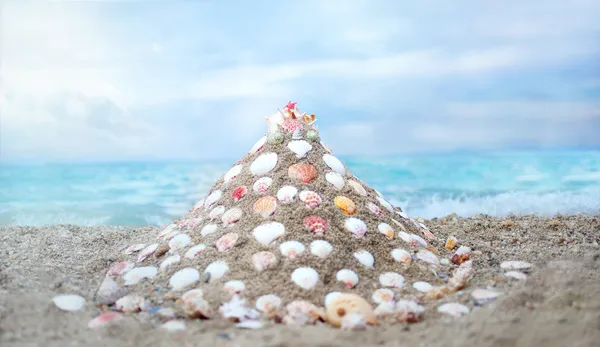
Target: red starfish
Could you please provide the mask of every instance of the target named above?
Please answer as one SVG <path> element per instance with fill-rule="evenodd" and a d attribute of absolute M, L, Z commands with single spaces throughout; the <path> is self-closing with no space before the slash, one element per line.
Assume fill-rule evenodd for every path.
<path fill-rule="evenodd" d="M 297 102 L 295 102 L 289 101 L 285 107 L 283 107 L 289 110 L 293 110 L 296 106 Z"/>

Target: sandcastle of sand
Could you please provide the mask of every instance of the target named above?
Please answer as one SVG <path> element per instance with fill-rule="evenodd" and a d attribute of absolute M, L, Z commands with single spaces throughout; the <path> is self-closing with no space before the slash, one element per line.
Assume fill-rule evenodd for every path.
<path fill-rule="evenodd" d="M 315 116 L 301 113 L 293 102 L 266 119 L 268 132 L 212 186 L 206 197 L 193 206 L 190 212 L 161 231 L 146 243 L 129 246 L 108 272 L 97 294 L 97 302 L 123 312 L 150 311 L 158 322 L 225 317 L 242 324 L 268 320 L 290 324 L 309 324 L 322 321 L 335 326 L 361 327 L 393 317 L 402 321 L 419 321 L 424 312 L 423 301 L 438 299 L 465 286 L 473 271 L 467 247 L 461 247 L 455 254 L 451 253 L 455 240 L 449 239 L 447 245 L 436 238 L 424 224 L 410 218 L 381 194 L 352 174 L 321 139 L 315 124 Z"/>

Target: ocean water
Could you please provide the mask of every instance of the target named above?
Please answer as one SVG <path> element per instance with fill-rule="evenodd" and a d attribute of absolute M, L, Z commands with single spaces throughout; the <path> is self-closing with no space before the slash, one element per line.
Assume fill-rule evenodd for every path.
<path fill-rule="evenodd" d="M 388 157 L 340 157 L 354 174 L 385 195 L 390 202 L 401 207 L 412 217 L 432 218 L 454 213 L 467 217 L 479 214 L 502 216 L 510 214 L 533 214 L 546 215 L 579 213 L 600 213 L 600 151 L 555 151 L 533 152 L 520 151 L 479 154 L 458 154 L 412 155 Z M 43 225 L 65 223 L 84 225 L 124 225 L 128 226 L 163 225 L 185 213 L 206 194 L 210 187 L 234 162 L 218 162 L 153 163 L 70 163 L 32 164 L 0 163 L 0 225 Z"/>

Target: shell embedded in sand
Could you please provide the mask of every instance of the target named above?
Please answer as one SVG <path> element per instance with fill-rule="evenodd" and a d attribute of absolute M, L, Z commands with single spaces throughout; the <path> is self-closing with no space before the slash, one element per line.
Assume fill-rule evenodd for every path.
<path fill-rule="evenodd" d="M 357 313 L 369 324 L 373 325 L 377 323 L 377 319 L 370 304 L 358 295 L 343 293 L 334 296 L 326 306 L 326 313 L 328 322 L 334 326 L 339 327 L 342 323 L 343 316 L 353 313 Z"/>
<path fill-rule="evenodd" d="M 453 250 L 455 247 L 458 241 L 456 237 L 453 236 L 449 236 L 445 244 L 445 248 L 449 250 Z"/>
<path fill-rule="evenodd" d="M 294 260 L 298 255 L 302 254 L 305 250 L 305 248 L 303 244 L 298 241 L 285 241 L 287 242 L 283 242 L 280 246 L 280 251 L 283 256 L 291 260 Z"/>
<path fill-rule="evenodd" d="M 386 200 L 380 197 L 376 197 L 376 198 L 381 205 L 389 211 L 389 212 L 394 213 L 395 211 L 392 205 Z"/>
<path fill-rule="evenodd" d="M 262 251 L 257 253 L 253 254 L 251 259 L 255 269 L 260 272 L 264 270 L 277 264 L 277 260 L 276 255 L 271 252 L 266 251 Z"/>
<path fill-rule="evenodd" d="M 182 331 L 186 329 L 186 325 L 184 321 L 182 320 L 171 320 L 164 323 L 159 327 L 170 332 L 173 332 Z"/>
<path fill-rule="evenodd" d="M 263 175 L 269 172 L 274 169 L 278 161 L 278 157 L 276 153 L 271 152 L 271 153 L 262 154 L 255 159 L 250 166 L 250 172 L 255 176 Z"/>
<path fill-rule="evenodd" d="M 166 258 L 162 261 L 159 267 L 160 270 L 164 270 L 174 265 L 179 263 L 181 260 L 181 259 L 180 255 L 176 254 L 177 255 L 173 255 Z"/>
<path fill-rule="evenodd" d="M 528 269 L 532 267 L 532 264 L 524 261 L 506 261 L 501 263 L 500 267 L 503 269 L 516 270 L 523 270 Z"/>
<path fill-rule="evenodd" d="M 320 141 L 321 146 L 329 153 L 331 153 L 329 154 L 333 153 L 330 147 L 327 145 L 322 141 Z"/>
<path fill-rule="evenodd" d="M 201 236 L 206 236 L 216 232 L 218 228 L 219 227 L 215 224 L 208 224 L 202 228 L 201 232 Z"/>
<path fill-rule="evenodd" d="M 399 321 L 404 322 L 412 323 L 419 322 L 422 318 L 424 311 L 425 313 L 425 308 L 413 301 L 409 300 L 399 300 L 396 304 L 396 317 Z"/>
<path fill-rule="evenodd" d="M 143 249 L 140 253 L 137 260 L 138 263 L 142 262 L 150 256 L 158 249 L 159 245 L 158 243 L 147 246 Z"/>
<path fill-rule="evenodd" d="M 215 242 L 215 246 L 219 252 L 223 252 L 228 250 L 232 248 L 235 244 L 237 241 L 239 237 L 238 233 L 233 232 L 224 235 Z"/>
<path fill-rule="evenodd" d="M 265 196 L 256 201 L 253 207 L 254 212 L 258 214 L 264 218 L 267 218 L 274 214 L 277 208 L 277 199 L 271 196 Z"/>
<path fill-rule="evenodd" d="M 227 183 L 233 179 L 235 179 L 240 173 L 243 167 L 243 165 L 237 165 L 233 167 L 224 175 L 224 183 Z"/>
<path fill-rule="evenodd" d="M 252 233 L 255 239 L 262 245 L 267 246 L 271 244 L 271 243 L 285 234 L 285 229 L 284 225 L 278 222 L 268 222 L 263 224 L 262 224 L 255 228 Z"/>
<path fill-rule="evenodd" d="M 426 241 L 422 238 L 419 236 L 415 234 L 410 234 L 411 243 L 413 246 L 414 247 L 427 247 L 428 245 L 427 241 Z"/>
<path fill-rule="evenodd" d="M 258 194 L 265 194 L 270 188 L 272 184 L 273 180 L 272 178 L 268 177 L 263 177 L 259 179 L 254 183 L 253 188 L 254 192 Z"/>
<path fill-rule="evenodd" d="M 385 235 L 388 240 L 392 240 L 394 237 L 394 230 L 389 224 L 385 223 L 380 223 L 378 226 L 378 230 L 381 234 Z"/>
<path fill-rule="evenodd" d="M 225 212 L 225 207 L 221 205 L 215 207 L 210 211 L 209 215 L 209 219 L 214 220 L 219 219 L 221 215 Z"/>
<path fill-rule="evenodd" d="M 305 203 L 306 207 L 312 209 L 319 207 L 322 202 L 320 195 L 315 192 L 306 190 L 301 192 L 300 191 L 299 197 L 301 201 Z"/>
<path fill-rule="evenodd" d="M 226 227 L 234 224 L 239 221 L 242 217 L 243 216 L 243 212 L 241 208 L 240 208 L 235 207 L 228 210 L 221 216 L 221 220 L 224 226 Z"/>
<path fill-rule="evenodd" d="M 371 298 L 375 303 L 380 304 L 386 302 L 393 302 L 394 300 L 394 293 L 393 291 L 389 289 L 382 288 L 374 291 Z"/>
<path fill-rule="evenodd" d="M 351 180 L 349 180 L 348 183 L 353 189 L 355 193 L 356 193 L 361 196 L 367 196 L 367 193 L 364 187 L 359 183 L 355 181 Z"/>
<path fill-rule="evenodd" d="M 379 276 L 379 280 L 380 284 L 384 287 L 391 287 L 400 289 L 404 287 L 405 281 L 404 277 L 398 273 L 392 272 L 387 272 L 385 273 L 384 273 Z"/>
<path fill-rule="evenodd" d="M 168 242 L 169 247 L 172 251 L 176 251 L 186 247 L 191 243 L 191 239 L 189 235 L 185 234 L 179 234 L 172 239 Z"/>
<path fill-rule="evenodd" d="M 290 166 L 288 170 L 288 174 L 291 179 L 303 183 L 308 184 L 318 176 L 318 171 L 313 165 L 304 163 L 296 164 Z"/>
<path fill-rule="evenodd" d="M 505 273 L 504 276 L 515 279 L 520 280 L 526 280 L 527 278 L 527 274 L 524 273 L 519 271 L 509 271 Z"/>
<path fill-rule="evenodd" d="M 141 243 L 139 244 L 135 244 L 130 246 L 125 249 L 124 253 L 130 255 L 128 254 L 132 254 L 141 250 L 147 245 L 142 243 Z M 163 230 L 167 230 L 167 233 L 172 231 L 172 228 L 167 228 Z M 162 232 L 158 234 L 160 236 Z"/>
<path fill-rule="evenodd" d="M 468 314 L 470 311 L 468 307 L 459 303 L 451 302 L 452 303 L 447 303 L 440 305 L 437 309 L 437 311 L 443 314 L 444 314 L 455 317 L 459 317 L 463 315 Z"/>
<path fill-rule="evenodd" d="M 56 307 L 64 311 L 73 312 L 79 311 L 83 309 L 85 305 L 85 299 L 81 296 L 73 294 L 64 294 L 56 296 L 52 299 Z"/>
<path fill-rule="evenodd" d="M 316 216 L 312 215 L 314 216 L 308 216 L 304 218 L 303 222 L 303 226 L 308 230 L 315 234 L 320 236 L 324 234 L 326 230 L 327 226 L 327 221 L 320 217 Z"/>
<path fill-rule="evenodd" d="M 295 140 L 288 143 L 288 149 L 295 153 L 297 158 L 301 158 L 306 157 L 307 153 L 312 150 L 313 147 L 307 141 L 301 140 Z"/>
<path fill-rule="evenodd" d="M 264 313 L 268 314 L 273 313 L 278 310 L 281 306 L 281 298 L 273 294 L 267 294 L 269 295 L 264 295 L 258 298 L 255 305 L 256 309 Z"/>
<path fill-rule="evenodd" d="M 429 293 L 427 292 L 431 291 L 434 287 L 430 284 L 426 282 L 418 281 L 412 284 L 413 288 L 420 292 L 425 293 Z"/>
<path fill-rule="evenodd" d="M 193 268 L 185 268 L 178 271 L 170 278 L 169 282 L 169 286 L 174 290 L 178 291 L 183 289 L 194 284 L 200 280 L 200 275 L 199 271 Z"/>
<path fill-rule="evenodd" d="M 159 270 L 155 267 L 150 266 L 146 267 L 138 267 L 131 270 L 124 275 L 124 286 L 134 285 L 143 279 L 153 279 L 157 274 Z"/>
<path fill-rule="evenodd" d="M 222 195 L 222 191 L 220 190 L 216 190 L 210 194 L 205 200 L 204 205 L 204 207 L 208 209 L 210 208 L 217 202 L 221 199 Z"/>
<path fill-rule="evenodd" d="M 135 267 L 135 264 L 131 262 L 123 261 L 125 262 L 118 262 L 112 265 L 109 269 L 106 275 L 115 278 L 120 276 L 126 273 Z"/>
<path fill-rule="evenodd" d="M 116 301 L 116 310 L 123 312 L 136 312 L 144 310 L 148 307 L 148 304 L 144 298 L 138 295 L 132 294 L 123 297 Z"/>
<path fill-rule="evenodd" d="M 468 247 L 464 246 L 460 246 L 457 250 L 453 255 L 450 261 L 454 264 L 459 265 L 470 259 L 471 249 Z"/>
<path fill-rule="evenodd" d="M 293 202 L 295 197 L 298 193 L 298 189 L 292 186 L 282 186 L 277 193 L 277 198 L 281 204 L 288 204 Z"/>
<path fill-rule="evenodd" d="M 358 284 L 359 280 L 358 276 L 354 271 L 347 269 L 341 269 L 343 270 L 339 270 L 336 274 L 336 280 L 341 282 L 344 283 L 347 288 L 352 288 Z"/>
<path fill-rule="evenodd" d="M 352 200 L 346 197 L 342 196 L 336 196 L 338 197 L 334 198 L 334 203 L 344 214 L 349 215 L 353 215 L 356 210 L 356 206 Z"/>
<path fill-rule="evenodd" d="M 338 190 L 342 190 L 343 189 L 345 185 L 345 181 L 342 175 L 336 172 L 328 172 L 325 176 L 326 180 L 336 189 Z"/>
<path fill-rule="evenodd" d="M 248 190 L 246 186 L 240 186 L 238 187 L 232 191 L 232 198 L 234 202 L 237 202 L 243 198 L 248 192 Z"/>
<path fill-rule="evenodd" d="M 318 240 L 311 242 L 310 248 L 311 250 L 311 254 L 312 254 L 322 259 L 324 259 L 333 251 L 333 247 L 329 242 L 322 240 Z"/>
<path fill-rule="evenodd" d="M 267 140 L 267 136 L 266 135 L 262 137 L 256 142 L 248 153 L 252 154 L 256 153 L 261 150 L 264 146 Z"/>
<path fill-rule="evenodd" d="M 242 292 L 245 288 L 245 284 L 242 281 L 238 280 L 233 280 L 226 282 L 224 285 L 224 290 L 229 293 L 232 294 L 238 294 Z"/>
<path fill-rule="evenodd" d="M 372 254 L 369 252 L 365 250 L 356 251 L 353 255 L 355 259 L 359 261 L 362 265 L 369 269 L 373 269 L 374 262 L 374 258 Z"/>
<path fill-rule="evenodd" d="M 93 329 L 99 328 L 118 321 L 122 319 L 123 317 L 120 313 L 114 312 L 105 312 L 94 318 L 88 322 L 88 328 Z"/>
<path fill-rule="evenodd" d="M 344 175 L 346 172 L 345 166 L 343 164 L 339 159 L 334 156 L 330 154 L 324 154 L 323 159 L 328 166 L 334 171 L 340 174 Z"/>
<path fill-rule="evenodd" d="M 373 203 L 372 202 L 368 202 L 367 205 L 367 209 L 368 207 L 369 211 L 380 217 L 383 217 L 384 215 L 384 214 L 383 210 Z"/>
<path fill-rule="evenodd" d="M 502 294 L 504 293 L 492 290 L 477 288 L 470 293 L 471 296 L 476 303 L 480 305 L 493 300 L 500 296 L 504 295 Z"/>
<path fill-rule="evenodd" d="M 207 266 L 204 272 L 210 274 L 210 279 L 211 283 L 212 281 L 217 280 L 223 277 L 229 270 L 229 266 L 223 261 L 215 261 Z"/>
<path fill-rule="evenodd" d="M 407 265 L 412 263 L 412 258 L 411 254 L 407 251 L 403 249 L 397 249 L 399 248 L 391 250 L 391 254 L 392 258 L 396 261 Z"/>
<path fill-rule="evenodd" d="M 317 284 L 319 277 L 317 271 L 312 268 L 308 267 L 302 267 L 294 270 L 291 275 L 291 280 L 300 287 L 304 289 L 308 290 L 312 288 Z"/>
<path fill-rule="evenodd" d="M 416 255 L 417 259 L 427 263 L 435 267 L 439 267 L 440 263 L 439 259 L 435 254 L 430 251 L 422 249 L 422 250 L 418 251 Z"/>
<path fill-rule="evenodd" d="M 348 231 L 352 233 L 355 238 L 364 238 L 367 231 L 367 227 L 365 223 L 361 220 L 357 218 L 349 218 L 345 221 L 344 226 L 344 228 Z"/>
<path fill-rule="evenodd" d="M 206 245 L 202 244 L 198 244 L 188 249 L 184 255 L 184 257 L 190 259 L 194 259 L 198 257 L 201 254 L 206 251 Z"/>

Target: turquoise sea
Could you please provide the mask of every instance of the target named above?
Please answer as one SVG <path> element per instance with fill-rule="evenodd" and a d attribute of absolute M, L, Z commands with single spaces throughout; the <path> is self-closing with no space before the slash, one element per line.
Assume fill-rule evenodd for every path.
<path fill-rule="evenodd" d="M 386 157 L 340 157 L 357 176 L 381 192 L 393 203 L 401 207 L 412 217 L 430 218 L 443 216 L 454 212 L 465 217 L 481 213 L 496 216 L 512 214 L 545 214 L 600 213 L 600 151 L 525 151 L 478 153 L 413 155 Z M 36 164 L 0 163 L 0 225 L 43 225 L 65 223 L 84 225 L 125 225 L 130 226 L 163 225 L 185 213 L 235 161 L 217 162 L 129 162 L 107 163 L 54 163 Z"/>

